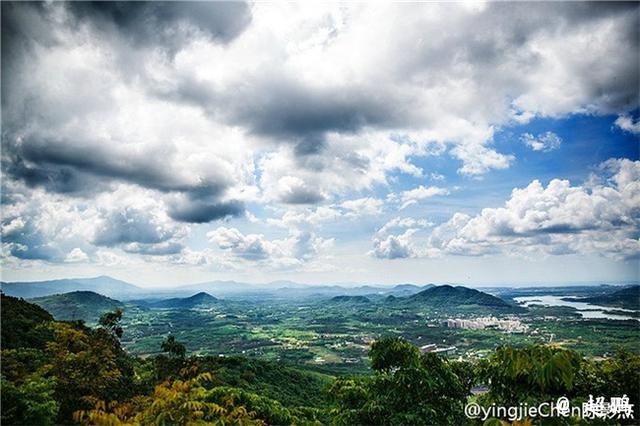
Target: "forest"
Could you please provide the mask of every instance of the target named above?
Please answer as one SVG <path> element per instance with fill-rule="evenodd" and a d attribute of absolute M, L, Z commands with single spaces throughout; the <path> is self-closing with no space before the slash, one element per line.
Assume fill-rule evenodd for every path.
<path fill-rule="evenodd" d="M 640 356 L 624 349 L 604 359 L 583 356 L 579 352 L 556 345 L 533 344 L 516 347 L 499 345 L 487 358 L 471 361 L 447 358 L 435 353 L 424 353 L 414 344 L 396 336 L 381 337 L 370 343 L 368 353 L 370 369 L 365 373 L 326 374 L 297 368 L 294 364 L 235 356 L 189 355 L 184 344 L 171 333 L 161 340 L 156 356 L 136 357 L 124 350 L 121 342 L 126 332 L 122 326 L 122 309 L 105 312 L 93 328 L 80 321 L 57 321 L 45 310 L 22 299 L 2 295 L 2 425 L 90 424 L 95 425 L 194 425 L 198 424 L 243 425 L 436 425 L 511 424 L 504 419 L 492 418 L 483 421 L 466 417 L 464 407 L 470 401 L 482 406 L 534 404 L 566 396 L 573 404 L 581 404 L 593 396 L 609 398 L 627 396 L 635 408 L 640 401 Z M 512 424 L 589 424 L 590 420 L 568 417 L 545 419 L 523 419 Z M 612 418 L 604 420 L 593 420 L 593 424 L 635 424 L 633 419 Z"/>

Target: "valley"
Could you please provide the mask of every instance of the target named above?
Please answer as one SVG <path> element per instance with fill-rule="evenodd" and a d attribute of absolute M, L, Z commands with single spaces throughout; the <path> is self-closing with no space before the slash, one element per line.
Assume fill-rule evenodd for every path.
<path fill-rule="evenodd" d="M 458 286 L 441 285 L 380 287 L 375 286 L 347 287 L 334 286 L 312 287 L 254 288 L 246 292 L 231 292 L 203 285 L 178 290 L 174 294 L 147 296 L 135 287 L 125 287 L 127 292 L 107 291 L 112 297 L 102 296 L 95 291 L 79 291 L 28 299 L 47 310 L 58 320 L 84 320 L 90 325 L 95 323 L 100 313 L 118 307 L 124 309 L 122 346 L 131 354 L 145 358 L 161 353 L 160 344 L 167 335 L 171 335 L 184 344 L 189 354 L 222 357 L 239 356 L 277 362 L 331 375 L 365 373 L 370 370 L 368 355 L 370 343 L 381 337 L 400 337 L 428 351 L 435 351 L 452 359 L 475 360 L 483 358 L 500 345 L 521 346 L 529 344 L 550 343 L 577 350 L 587 356 L 606 357 L 621 348 L 640 353 L 640 343 L 637 338 L 639 322 L 632 316 L 639 308 L 620 315 L 621 310 L 634 306 L 627 299 L 624 308 L 611 306 L 610 316 L 591 317 L 585 309 L 542 302 L 550 298 L 613 298 L 620 288 L 613 286 L 574 287 L 571 292 L 562 292 L 560 288 L 501 289 L 494 293 Z M 11 295 L 13 287 L 2 287 Z M 87 288 L 85 280 L 78 285 Z M 122 301 L 111 298 L 122 295 Z M 622 291 L 635 291 L 633 286 Z"/>

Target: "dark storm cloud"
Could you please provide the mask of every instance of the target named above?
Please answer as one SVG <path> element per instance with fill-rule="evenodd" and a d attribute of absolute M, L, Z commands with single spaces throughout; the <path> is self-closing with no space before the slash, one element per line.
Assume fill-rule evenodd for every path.
<path fill-rule="evenodd" d="M 231 178 L 211 172 L 196 174 L 175 163 L 175 145 L 168 143 L 159 148 L 127 149 L 144 141 L 121 141 L 117 144 L 107 140 L 93 140 L 81 130 L 74 135 L 74 140 L 53 134 L 49 130 L 73 121 L 89 112 L 109 111 L 115 100 L 106 88 L 95 87 L 96 94 L 78 92 L 72 96 L 57 95 L 53 102 L 29 84 L 31 66 L 40 60 L 39 54 L 55 48 L 72 47 L 76 41 L 59 32 L 63 28 L 76 30 L 73 37 L 82 38 L 81 29 L 86 28 L 106 46 L 112 48 L 123 78 L 127 81 L 135 75 L 144 77 L 144 72 L 136 57 L 144 48 L 168 50 L 172 55 L 193 37 L 206 37 L 217 43 L 228 43 L 245 29 L 252 19 L 247 3 L 237 2 L 101 2 L 33 3 L 2 2 L 2 172 L 7 177 L 22 181 L 31 187 L 42 187 L 52 192 L 88 197 L 109 189 L 113 181 L 129 183 L 167 193 L 184 193 L 195 203 L 206 197 L 206 213 L 199 215 L 193 213 L 181 215 L 184 221 L 193 216 L 199 223 L 204 216 L 217 217 L 210 204 L 234 183 Z M 236 215 L 235 207 L 227 210 Z M 3 196 L 3 202 L 11 199 Z"/>
<path fill-rule="evenodd" d="M 473 26 L 469 25 L 468 17 L 463 14 L 453 22 L 461 30 L 448 32 L 436 41 L 427 40 L 417 49 L 412 46 L 423 27 L 407 28 L 406 38 L 399 37 L 397 57 L 389 58 L 394 75 L 387 76 L 394 84 L 424 79 L 436 85 L 451 78 L 451 71 L 461 67 L 470 72 L 477 81 L 486 81 L 487 87 L 497 84 L 512 88 L 514 93 L 526 91 L 528 82 L 511 74 L 499 75 L 506 58 L 517 60 L 522 73 L 535 69 L 541 59 L 526 44 L 539 35 L 567 34 L 586 25 L 599 21 L 606 22 L 612 18 L 621 18 L 620 43 L 627 46 L 630 57 L 619 64 L 614 78 L 578 68 L 574 71 L 577 79 L 592 101 L 588 106 L 602 113 L 616 113 L 637 107 L 639 60 L 638 5 L 633 3 L 572 2 L 543 4 L 536 3 L 490 2 L 484 11 L 473 18 Z M 154 89 L 158 95 L 200 106 L 208 113 L 276 142 L 293 145 L 296 156 L 320 154 L 326 149 L 325 137 L 328 132 L 355 133 L 364 128 L 429 127 L 429 121 L 415 113 L 414 98 L 401 93 L 386 81 L 371 81 L 366 84 L 319 88 L 306 85 L 296 76 L 271 70 L 267 70 L 225 93 L 186 76 L 174 87 L 164 92 Z M 484 105 L 478 104 L 477 109 L 488 116 L 496 115 L 494 100 L 504 103 L 506 99 L 492 100 Z M 402 43 L 412 47 L 406 52 Z M 496 81 L 486 79 L 493 74 Z M 494 96 L 502 96 L 498 89 Z M 419 6 L 416 15 L 421 13 Z"/>
<path fill-rule="evenodd" d="M 155 44 L 175 52 L 190 34 L 189 30 L 201 31 L 213 39 L 226 43 L 239 35 L 251 21 L 251 14 L 248 5 L 243 2 L 193 2 L 189 1 L 169 2 L 145 2 L 129 1 L 117 2 L 99 1 L 97 2 L 69 2 L 68 8 L 80 23 L 89 21 L 100 27 L 107 28 L 114 26 L 119 33 L 129 38 L 137 45 Z"/>
<path fill-rule="evenodd" d="M 266 82 L 256 87 L 250 103 L 238 105 L 233 114 L 233 119 L 241 123 L 247 123 L 255 133 L 274 137 L 295 138 L 310 134 L 317 135 L 327 131 L 352 132 L 368 125 L 392 124 L 400 112 L 397 107 L 387 103 L 388 97 L 380 97 L 381 93 L 367 93 L 366 89 L 351 88 L 347 90 L 311 90 L 298 86 L 297 82 L 291 81 L 282 83 Z"/>
<path fill-rule="evenodd" d="M 150 158 L 159 159 L 168 159 L 175 152 L 169 145 L 158 151 L 147 150 L 141 153 L 126 152 L 122 153 L 115 152 L 105 143 L 98 145 L 94 143 L 78 141 L 57 141 L 38 138 L 31 138 L 15 144 L 6 143 L 7 149 L 15 155 L 10 165 L 19 165 L 8 170 L 15 175 L 36 184 L 47 183 L 50 189 L 62 188 L 61 192 L 72 192 L 67 190 L 80 180 L 77 175 L 88 174 L 133 183 L 143 187 L 155 189 L 164 192 L 176 191 L 181 192 L 188 192 L 195 197 L 220 195 L 230 183 L 220 176 L 210 180 L 200 179 L 195 183 L 184 182 L 177 179 L 172 170 L 167 168 L 163 161 L 149 161 Z"/>
<path fill-rule="evenodd" d="M 127 243 L 157 244 L 166 241 L 174 236 L 174 232 L 170 229 L 162 227 L 154 221 L 153 215 L 148 212 L 131 208 L 125 208 L 121 210 L 110 212 L 110 214 L 104 217 L 104 225 L 97 230 L 94 240 L 94 244 L 104 246 L 114 246 Z"/>
<path fill-rule="evenodd" d="M 220 202 L 195 199 L 182 199 L 170 203 L 168 212 L 169 216 L 175 220 L 182 222 L 195 223 L 204 223 L 232 216 L 240 216 L 244 211 L 244 204 L 237 201 Z"/>
<path fill-rule="evenodd" d="M 28 165 L 21 156 L 7 154 L 5 151 L 11 148 L 8 144 L 4 146 L 5 152 L 4 160 L 2 162 L 2 173 L 23 181 L 28 187 L 44 187 L 48 191 L 63 194 L 70 194 L 82 196 L 91 196 L 97 193 L 108 189 L 108 185 L 98 177 L 92 174 L 87 174 L 70 167 L 48 166 L 43 164 L 35 165 Z M 6 202 L 11 203 L 11 198 L 6 199 L 3 197 L 2 203 Z M 9 156 L 11 160 L 7 159 Z"/>
<path fill-rule="evenodd" d="M 81 140 L 75 141 L 30 137 L 18 142 L 18 135 L 23 129 L 48 128 L 54 124 L 72 120 L 86 110 L 112 107 L 113 99 L 101 96 L 89 99 L 64 99 L 68 104 L 40 104 L 39 94 L 22 89 L 29 77 L 22 65 L 38 58 L 29 54 L 34 46 L 47 47 L 61 42 L 53 30 L 56 25 L 89 30 L 90 37 L 101 40 L 118 63 L 120 79 L 128 83 L 130 79 L 149 92 L 170 102 L 182 102 L 199 106 L 213 118 L 257 135 L 273 144 L 290 145 L 301 169 L 320 172 L 337 159 L 367 174 L 370 161 L 355 152 L 336 153 L 328 148 L 328 133 L 355 134 L 364 128 L 425 130 L 444 113 L 483 124 L 501 123 L 504 118 L 505 95 L 525 93 L 535 84 L 523 77 L 542 60 L 526 44 L 541 33 L 560 39 L 587 24 L 619 18 L 619 42 L 628 50 L 628 58 L 619 58 L 608 74 L 578 67 L 570 73 L 590 99 L 589 107 L 598 113 L 622 112 L 637 107 L 639 52 L 637 3 L 489 3 L 479 14 L 460 14 L 447 20 L 450 30 L 431 35 L 439 39 L 415 43 L 429 29 L 420 17 L 430 5 L 415 5 L 415 20 L 388 40 L 394 55 L 381 65 L 385 72 L 357 83 L 350 81 L 313 85 L 276 63 L 255 74 L 248 73 L 241 84 L 215 86 L 198 80 L 193 72 L 170 73 L 171 87 L 165 87 L 146 74 L 141 63 L 145 50 L 165 50 L 173 54 L 196 36 L 204 35 L 215 43 L 229 44 L 251 25 L 251 10 L 245 2 L 119 2 L 3 3 L 2 42 L 3 172 L 30 185 L 44 187 L 49 191 L 86 195 L 109 188 L 110 181 L 126 182 L 182 197 L 167 210 L 171 217 L 180 221 L 200 223 L 242 213 L 242 203 L 222 200 L 226 190 L 234 184 L 229 176 L 176 177 L 185 167 L 168 152 L 152 150 L 137 154 L 120 152 L 107 142 Z M 482 82 L 465 91 L 473 100 L 460 106 L 445 93 L 441 101 L 425 100 L 432 110 L 421 112 L 421 91 L 431 87 L 444 88 L 454 80 Z M 313 204 L 323 201 L 331 189 L 315 187 L 292 187 L 280 200 L 292 204 Z M 67 21 L 61 23 L 52 11 L 68 11 Z M 497 98 L 477 102 L 484 92 Z"/>
<path fill-rule="evenodd" d="M 50 245 L 49 242 L 38 229 L 31 217 L 22 218 L 8 217 L 4 217 L 2 223 L 3 230 L 2 237 L 3 244 L 7 245 L 11 254 L 17 258 L 29 260 L 61 261 L 64 257 L 58 247 L 54 245 Z M 24 225 L 16 229 L 9 231 L 5 231 L 6 227 L 14 220 L 24 220 Z"/>
<path fill-rule="evenodd" d="M 408 104 L 403 108 L 392 93 L 384 93 L 382 88 L 374 92 L 365 87 L 356 86 L 337 88 L 313 89 L 306 87 L 294 78 L 284 75 L 260 76 L 256 81 L 248 82 L 240 87 L 233 87 L 228 91 L 213 91 L 211 87 L 192 79 L 184 79 L 180 81 L 175 90 L 166 92 L 156 91 L 157 95 L 199 106 L 212 115 L 220 117 L 233 124 L 246 128 L 256 135 L 263 136 L 274 142 L 293 145 L 296 154 L 301 156 L 320 153 L 325 149 L 325 137 L 327 132 L 353 133 L 367 126 L 380 127 L 390 127 L 407 122 L 412 114 Z"/>
<path fill-rule="evenodd" d="M 326 198 L 322 193 L 315 189 L 311 188 L 302 187 L 300 188 L 294 188 L 282 194 L 280 201 L 286 204 L 316 204 L 321 202 L 325 200 Z"/>

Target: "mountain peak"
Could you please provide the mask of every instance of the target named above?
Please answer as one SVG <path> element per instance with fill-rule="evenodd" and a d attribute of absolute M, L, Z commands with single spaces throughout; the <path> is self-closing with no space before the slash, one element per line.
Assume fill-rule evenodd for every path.
<path fill-rule="evenodd" d="M 499 308 L 510 308 L 511 306 L 505 301 L 499 298 L 477 290 L 461 286 L 441 285 L 428 288 L 414 295 L 409 297 L 409 300 L 441 306 L 450 305 L 478 305 Z"/>
<path fill-rule="evenodd" d="M 187 298 L 187 299 L 196 300 L 205 300 L 215 301 L 219 300 L 215 297 L 206 292 L 199 292 Z"/>

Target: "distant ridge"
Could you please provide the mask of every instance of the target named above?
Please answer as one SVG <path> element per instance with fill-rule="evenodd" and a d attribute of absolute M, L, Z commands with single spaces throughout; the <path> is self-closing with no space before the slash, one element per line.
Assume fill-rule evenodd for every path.
<path fill-rule="evenodd" d="M 133 296 L 142 292 L 142 289 L 132 284 L 106 276 L 101 276 L 93 278 L 78 278 L 28 282 L 16 282 L 8 283 L 3 281 L 0 285 L 2 290 L 5 294 L 16 297 L 29 298 L 40 297 L 77 291 L 92 291 L 109 297 L 120 298 L 124 296 Z"/>
<path fill-rule="evenodd" d="M 563 298 L 566 300 L 576 301 L 599 305 L 624 308 L 625 309 L 629 309 L 640 310 L 640 285 L 635 285 L 633 286 L 627 287 L 609 294 L 582 298 Z"/>
<path fill-rule="evenodd" d="M 103 313 L 123 306 L 122 302 L 91 291 L 75 291 L 67 293 L 59 294 L 30 299 L 29 302 L 37 305 L 49 312 L 56 320 L 82 320 L 86 322 L 96 322 Z"/>
<path fill-rule="evenodd" d="M 357 296 L 339 295 L 341 296 L 336 296 L 330 299 L 330 302 L 337 303 L 362 304 L 366 304 L 370 303 L 370 299 L 364 296 Z"/>
<path fill-rule="evenodd" d="M 191 309 L 199 307 L 208 307 L 220 303 L 220 300 L 205 292 L 200 292 L 192 296 L 184 298 L 173 298 L 150 303 L 145 305 L 152 308 L 173 309 Z"/>

